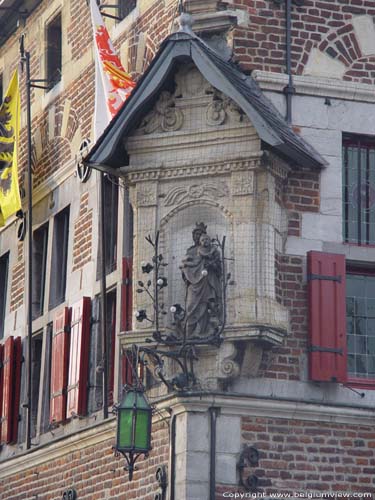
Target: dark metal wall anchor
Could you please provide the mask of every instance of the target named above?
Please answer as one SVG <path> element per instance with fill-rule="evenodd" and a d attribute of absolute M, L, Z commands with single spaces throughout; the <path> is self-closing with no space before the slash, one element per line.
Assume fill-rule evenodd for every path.
<path fill-rule="evenodd" d="M 77 495 L 76 491 L 72 488 L 69 489 L 64 491 L 62 497 L 63 500 L 75 500 L 77 499 Z"/>
<path fill-rule="evenodd" d="M 167 469 L 165 465 L 161 465 L 163 466 L 158 467 L 156 474 L 156 478 L 161 491 L 155 495 L 154 500 L 166 500 L 166 492 L 168 483 L 167 476 Z"/>
<path fill-rule="evenodd" d="M 251 446 L 245 446 L 241 453 L 239 461 L 237 467 L 239 471 L 240 479 L 240 485 L 243 486 L 246 491 L 253 492 L 257 491 L 258 482 L 258 478 L 255 474 L 251 474 L 246 477 L 245 473 L 245 469 L 250 467 L 254 467 L 258 465 L 259 459 L 259 452 L 255 447 Z"/>

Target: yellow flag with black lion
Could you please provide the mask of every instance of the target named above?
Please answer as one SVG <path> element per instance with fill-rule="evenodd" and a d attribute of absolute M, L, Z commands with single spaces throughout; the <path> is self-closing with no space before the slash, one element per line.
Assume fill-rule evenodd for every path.
<path fill-rule="evenodd" d="M 8 217 L 14 214 L 21 209 L 21 203 L 19 191 L 18 172 L 18 153 L 20 118 L 20 100 L 18 78 L 18 73 L 16 70 L 12 77 L 2 104 L 0 108 L 0 226 L 4 226 Z"/>

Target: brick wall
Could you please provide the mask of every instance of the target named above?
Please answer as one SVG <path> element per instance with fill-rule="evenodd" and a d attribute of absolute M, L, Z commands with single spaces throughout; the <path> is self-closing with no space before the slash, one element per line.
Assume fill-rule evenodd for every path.
<path fill-rule="evenodd" d="M 287 493 L 307 491 L 341 492 L 350 493 L 360 492 L 365 493 L 375 493 L 375 434 L 373 426 L 327 423 L 318 422 L 284 419 L 256 417 L 243 417 L 242 422 L 242 438 L 243 444 L 254 446 L 259 450 L 259 462 L 257 466 L 246 469 L 245 476 L 255 474 L 259 479 L 259 493 Z M 217 500 L 224 498 L 222 493 L 230 491 L 242 491 L 242 489 L 221 485 L 217 487 Z"/>
<path fill-rule="evenodd" d="M 169 456 L 168 435 L 168 422 L 154 424 L 153 433 L 152 450 L 148 459 L 138 461 L 132 482 L 128 481 L 127 473 L 124 469 L 125 459 L 121 456 L 115 457 L 112 448 L 114 440 L 105 441 L 97 445 L 74 451 L 59 458 L 13 475 L 0 483 L 1 500 L 24 500 L 34 498 L 41 500 L 55 500 L 62 497 L 63 491 L 73 487 L 76 491 L 78 500 L 99 500 L 117 498 L 125 498 L 129 500 L 154 500 L 155 494 L 159 491 L 155 476 L 157 468 L 161 465 L 167 465 Z"/>
<path fill-rule="evenodd" d="M 267 377 L 280 379 L 299 380 L 302 374 L 302 360 L 307 348 L 308 316 L 307 289 L 304 279 L 304 258 L 298 256 L 286 255 L 275 252 L 275 292 L 277 301 L 288 309 L 290 320 L 290 327 L 284 346 L 277 348 L 265 353 L 262 365 L 262 375 Z M 287 232 L 288 236 L 301 236 L 302 212 L 318 212 L 320 203 L 320 172 L 300 172 L 296 171 L 290 173 L 286 179 L 276 178 L 276 188 L 275 193 L 276 201 L 288 211 L 288 225 Z"/>
<path fill-rule="evenodd" d="M 79 215 L 74 224 L 73 255 L 73 267 L 72 272 L 82 268 L 85 264 L 91 260 L 92 252 L 92 237 L 93 215 L 93 209 L 88 210 L 89 195 L 88 191 L 81 196 Z"/>
<path fill-rule="evenodd" d="M 14 311 L 23 304 L 24 296 L 25 275 L 25 271 L 24 254 L 23 247 L 24 243 L 20 242 L 17 247 L 18 253 L 17 258 L 17 262 L 14 266 L 12 270 L 11 279 L 11 287 L 10 310 L 11 312 Z"/>
<path fill-rule="evenodd" d="M 373 2 L 366 0 L 305 0 L 302 6 L 293 5 L 292 12 L 292 62 L 293 72 L 297 74 L 303 74 L 313 47 L 317 49 L 335 61 L 340 61 L 344 66 L 344 80 L 366 83 L 375 83 L 374 65 L 375 60 L 373 55 L 361 50 L 358 33 L 353 28 L 352 20 L 354 16 L 375 16 L 375 7 Z M 267 71 L 285 72 L 285 17 L 284 2 L 277 3 L 272 0 L 234 0 L 235 7 L 239 9 L 246 9 L 249 14 L 250 23 L 248 28 L 236 28 L 233 34 L 235 56 L 245 70 L 259 69 Z"/>
<path fill-rule="evenodd" d="M 306 353 L 307 343 L 308 319 L 307 287 L 304 278 L 303 258 L 295 256 L 281 255 L 276 255 L 276 275 L 275 279 L 276 289 L 276 296 L 279 302 L 288 309 L 290 317 L 290 326 L 287 337 L 283 346 L 273 348 L 269 351 L 265 351 L 262 362 L 259 375 L 270 378 L 285 380 L 299 380 L 301 377 L 301 370 L 302 356 Z"/>

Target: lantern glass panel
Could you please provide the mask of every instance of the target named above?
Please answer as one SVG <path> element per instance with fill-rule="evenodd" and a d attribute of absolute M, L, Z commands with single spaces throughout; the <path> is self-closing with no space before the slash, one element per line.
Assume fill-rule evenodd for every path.
<path fill-rule="evenodd" d="M 133 409 L 128 410 L 123 410 L 119 411 L 118 437 L 118 448 L 133 448 L 132 437 L 132 427 Z"/>
<path fill-rule="evenodd" d="M 149 420 L 151 416 L 150 411 L 144 410 L 138 410 L 137 414 L 135 436 L 135 449 L 149 449 Z"/>

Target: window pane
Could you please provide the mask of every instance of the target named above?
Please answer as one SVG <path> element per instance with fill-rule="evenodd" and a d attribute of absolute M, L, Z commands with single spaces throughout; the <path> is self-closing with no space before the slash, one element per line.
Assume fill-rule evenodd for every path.
<path fill-rule="evenodd" d="M 121 20 L 128 16 L 131 11 L 136 7 L 136 0 L 118 0 L 118 6 L 119 4 L 118 11 L 118 16 Z"/>
<path fill-rule="evenodd" d="M 33 319 L 39 316 L 43 313 L 46 269 L 48 237 L 48 224 L 46 224 L 33 233 L 33 284 L 32 303 Z"/>
<path fill-rule="evenodd" d="M 52 263 L 51 272 L 50 295 L 49 307 L 52 308 L 57 306 L 65 300 L 65 294 L 67 271 L 67 260 L 69 231 L 69 207 L 68 207 L 56 215 L 54 220 L 53 241 Z"/>
<path fill-rule="evenodd" d="M 369 192 L 369 242 L 375 242 L 375 149 L 371 149 L 369 152 L 369 170 L 368 174 Z"/>
<path fill-rule="evenodd" d="M 357 244 L 375 244 L 375 238 L 375 138 L 356 135 L 344 137 L 343 144 L 343 172 L 342 176 L 343 186 L 343 231 L 344 241 Z"/>
<path fill-rule="evenodd" d="M 61 80 L 62 60 L 62 43 L 61 20 L 61 15 L 59 15 L 51 21 L 47 28 L 47 78 L 49 87 L 51 88 L 57 84 Z"/>
<path fill-rule="evenodd" d="M 105 242 L 105 264 L 106 274 L 109 274 L 116 270 L 117 266 L 117 247 L 118 225 L 118 180 L 108 176 L 105 176 L 104 181 L 103 199 L 105 216 L 104 218 L 105 222 L 104 232 Z M 99 279 L 101 270 L 101 245 L 99 244 L 98 250 L 97 273 L 96 278 Z"/>
<path fill-rule="evenodd" d="M 346 303 L 347 327 L 348 367 L 348 372 L 352 375 L 363 378 L 375 378 L 375 296 L 374 292 L 375 288 L 375 275 L 361 275 L 347 274 L 347 299 Z"/>

